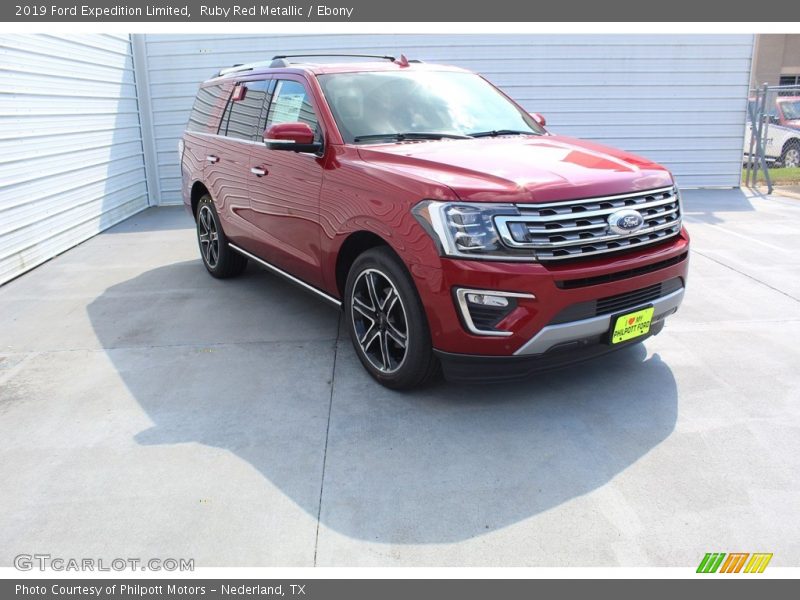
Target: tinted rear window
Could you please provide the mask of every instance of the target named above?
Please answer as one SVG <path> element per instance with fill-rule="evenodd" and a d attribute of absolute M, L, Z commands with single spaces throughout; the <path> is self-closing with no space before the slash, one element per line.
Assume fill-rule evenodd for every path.
<path fill-rule="evenodd" d="M 269 95 L 269 89 L 272 82 L 268 80 L 259 80 L 241 83 L 238 87 L 245 87 L 243 99 L 229 102 L 223 117 L 219 133 L 231 137 L 248 140 L 257 140 L 263 133 L 263 111 Z"/>
<path fill-rule="evenodd" d="M 216 133 L 218 126 L 218 118 L 220 105 L 224 105 L 223 97 L 224 91 L 222 84 L 206 86 L 199 89 L 192 109 L 186 131 L 210 133 Z"/>

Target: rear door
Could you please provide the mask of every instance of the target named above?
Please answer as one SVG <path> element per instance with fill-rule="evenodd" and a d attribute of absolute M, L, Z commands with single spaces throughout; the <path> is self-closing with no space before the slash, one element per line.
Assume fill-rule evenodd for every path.
<path fill-rule="evenodd" d="M 250 209 L 248 185 L 250 177 L 250 155 L 260 136 L 259 131 L 263 121 L 266 102 L 269 92 L 270 81 L 265 79 L 237 82 L 232 91 L 217 133 L 207 149 L 205 180 L 213 198 L 227 236 L 235 243 L 249 247 L 255 234 L 248 216 Z"/>
<path fill-rule="evenodd" d="M 219 83 L 200 86 L 193 105 L 183 138 L 181 161 L 182 184 L 184 192 L 184 201 L 188 204 L 193 184 L 197 181 L 204 181 L 208 154 L 207 150 L 218 130 L 221 117 L 225 109 L 231 86 Z"/>
<path fill-rule="evenodd" d="M 268 149 L 262 142 L 254 146 L 250 156 L 250 170 L 249 189 L 253 223 L 260 231 L 261 246 L 257 253 L 277 266 L 317 287 L 323 287 L 320 264 L 319 198 L 323 175 L 323 158 L 310 153 Z M 295 122 L 306 122 L 315 132 L 315 141 L 322 141 L 324 137 L 317 106 L 304 78 L 299 76 L 283 75 L 276 79 L 266 118 L 265 129 L 276 123 Z"/>

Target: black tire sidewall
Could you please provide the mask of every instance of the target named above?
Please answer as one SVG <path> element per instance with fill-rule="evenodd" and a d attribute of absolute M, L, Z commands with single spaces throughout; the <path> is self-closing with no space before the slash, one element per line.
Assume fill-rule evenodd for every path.
<path fill-rule="evenodd" d="M 408 389 L 424 383 L 430 376 L 435 359 L 433 355 L 430 332 L 426 316 L 414 283 L 400 259 L 388 247 L 378 247 L 366 251 L 355 260 L 348 274 L 343 301 L 346 325 L 357 356 L 364 367 L 378 382 L 387 387 L 395 389 Z M 406 313 L 408 346 L 406 356 L 401 367 L 393 373 L 384 373 L 375 368 L 366 357 L 358 341 L 352 317 L 351 300 L 354 286 L 360 274 L 367 269 L 376 269 L 390 280 L 399 295 Z"/>
<path fill-rule="evenodd" d="M 202 261 L 205 267 L 212 276 L 219 278 L 224 278 L 234 276 L 240 273 L 246 265 L 246 258 L 236 253 L 230 249 L 227 238 L 224 232 L 221 221 L 218 215 L 213 201 L 210 195 L 206 194 L 199 201 L 197 207 L 196 220 L 196 235 Z M 200 213 L 203 207 L 208 207 L 216 227 L 218 238 L 218 259 L 216 264 L 213 268 L 207 263 L 202 250 L 202 244 L 200 243 L 199 218 Z"/>

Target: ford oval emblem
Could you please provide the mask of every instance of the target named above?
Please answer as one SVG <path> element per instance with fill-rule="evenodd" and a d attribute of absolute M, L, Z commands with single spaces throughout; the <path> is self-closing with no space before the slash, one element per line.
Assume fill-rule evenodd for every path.
<path fill-rule="evenodd" d="M 609 217 L 608 220 L 609 229 L 614 233 L 620 235 L 625 235 L 634 233 L 642 228 L 644 224 L 644 220 L 642 216 L 637 210 L 631 209 L 624 209 L 613 212 Z"/>

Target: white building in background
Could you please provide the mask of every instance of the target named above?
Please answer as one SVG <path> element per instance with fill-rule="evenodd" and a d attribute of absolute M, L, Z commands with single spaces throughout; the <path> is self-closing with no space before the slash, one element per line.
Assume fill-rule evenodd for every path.
<path fill-rule="evenodd" d="M 458 65 L 483 74 L 529 110 L 544 113 L 553 132 L 589 139 L 639 153 L 669 166 L 682 187 L 732 187 L 739 186 L 754 35 L 286 35 L 149 35 L 89 36 L 0 35 L 0 259 L 0 284 L 150 205 L 178 204 L 181 200 L 177 142 L 187 120 L 198 83 L 226 65 L 270 59 L 274 54 L 325 53 L 404 54 L 410 58 Z"/>

